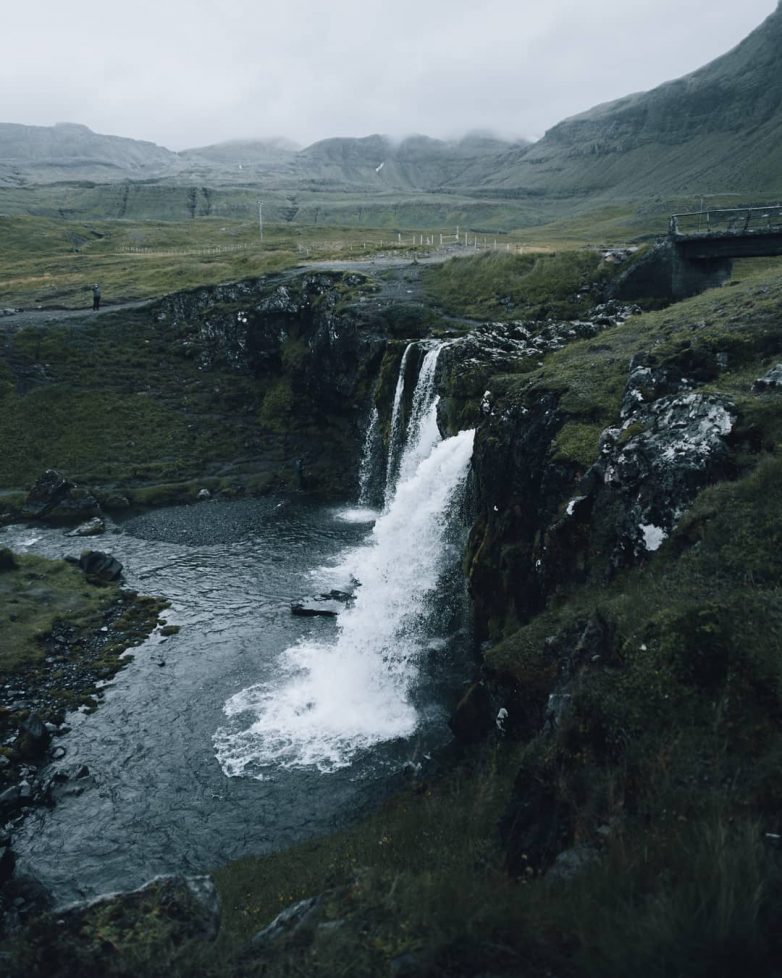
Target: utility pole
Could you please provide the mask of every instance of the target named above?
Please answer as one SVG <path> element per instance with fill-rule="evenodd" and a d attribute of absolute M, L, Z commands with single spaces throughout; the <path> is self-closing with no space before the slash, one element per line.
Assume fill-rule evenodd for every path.
<path fill-rule="evenodd" d="M 262 214 L 263 201 L 258 200 L 259 214 L 259 226 L 260 240 L 263 241 L 263 212 Z"/>

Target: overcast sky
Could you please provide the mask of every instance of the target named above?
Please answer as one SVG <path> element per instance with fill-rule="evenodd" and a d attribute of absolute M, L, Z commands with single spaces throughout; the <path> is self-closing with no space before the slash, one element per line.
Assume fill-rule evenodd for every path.
<path fill-rule="evenodd" d="M 96 131 L 151 140 L 175 150 L 237 138 L 284 136 L 303 144 L 331 136 L 361 136 L 379 132 L 394 136 L 417 132 L 445 138 L 478 128 L 535 139 L 558 120 L 598 104 L 688 73 L 734 46 L 777 7 L 777 0 L 500 0 L 138 0 L 120 4 L 113 0 L 39 0 L 25 3 L 4 1 L 0 66 L 0 121 L 49 126 L 58 121 L 82 122 Z"/>

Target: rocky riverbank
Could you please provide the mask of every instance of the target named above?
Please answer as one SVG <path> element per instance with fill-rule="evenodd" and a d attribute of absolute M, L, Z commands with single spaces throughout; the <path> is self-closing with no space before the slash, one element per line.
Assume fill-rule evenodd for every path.
<path fill-rule="evenodd" d="M 101 576 L 94 571 L 107 566 L 96 551 L 86 551 L 80 566 L 26 555 L 15 555 L 6 549 L 0 551 L 0 592 L 5 612 L 0 624 L 0 660 L 3 676 L 0 692 L 0 925 L 4 934 L 13 933 L 31 915 L 47 907 L 48 893 L 34 881 L 14 875 L 13 834 L 29 810 L 36 806 L 53 806 L 63 794 L 80 794 L 89 775 L 87 767 L 60 765 L 53 775 L 48 763 L 66 758 L 66 748 L 58 741 L 69 729 L 65 718 L 70 710 L 96 708 L 102 687 L 127 660 L 122 657 L 128 649 L 141 643 L 159 623 L 166 602 L 122 589 L 116 580 L 118 573 Z"/>

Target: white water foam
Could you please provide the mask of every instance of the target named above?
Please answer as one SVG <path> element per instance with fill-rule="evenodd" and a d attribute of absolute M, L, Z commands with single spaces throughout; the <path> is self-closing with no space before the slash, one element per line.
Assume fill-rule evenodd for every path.
<path fill-rule="evenodd" d="M 351 524 L 366 524 L 375 522 L 379 515 L 379 511 L 367 506 L 360 506 L 356 507 L 347 507 L 336 510 L 334 514 L 335 518 L 340 521 Z"/>
<path fill-rule="evenodd" d="M 379 519 L 363 545 L 348 552 L 338 573 L 360 580 L 354 605 L 339 615 L 336 638 L 330 643 L 305 639 L 287 650 L 282 658 L 287 675 L 281 683 L 254 685 L 234 695 L 223 707 L 228 721 L 213 737 L 217 757 L 226 775 L 263 778 L 272 768 L 313 766 L 325 773 L 349 765 L 360 751 L 384 741 L 409 736 L 416 728 L 417 716 L 409 695 L 417 679 L 419 657 L 434 637 L 425 633 L 423 623 L 447 556 L 444 538 L 450 510 L 465 480 L 472 454 L 474 431 L 465 431 L 438 444 L 410 478 L 400 483 L 390 507 Z"/>

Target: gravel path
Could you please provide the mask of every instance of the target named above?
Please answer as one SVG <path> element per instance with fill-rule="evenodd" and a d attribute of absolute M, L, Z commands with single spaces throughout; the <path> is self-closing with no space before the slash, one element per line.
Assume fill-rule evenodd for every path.
<path fill-rule="evenodd" d="M 67 324 L 79 326 L 110 313 L 124 310 L 141 308 L 155 302 L 160 296 L 124 303 L 106 304 L 96 313 L 90 308 L 76 309 L 56 308 L 15 309 L 11 311 L 0 310 L 0 329 L 7 327 L 43 326 Z M 372 259 L 352 260 L 328 260 L 301 264 L 281 274 L 286 278 L 313 271 L 353 271 L 368 274 L 379 273 L 386 270 L 408 268 L 412 270 L 421 265 L 442 263 L 460 252 L 442 252 L 419 258 L 414 262 L 410 256 L 378 256 Z M 403 291 L 400 283 L 397 291 Z M 384 292 L 393 291 L 385 288 Z"/>

